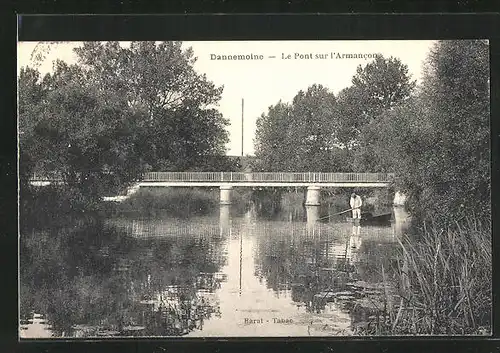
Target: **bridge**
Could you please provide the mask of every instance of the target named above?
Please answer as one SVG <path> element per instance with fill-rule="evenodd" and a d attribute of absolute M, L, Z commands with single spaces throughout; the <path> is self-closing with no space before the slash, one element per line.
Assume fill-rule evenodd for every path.
<path fill-rule="evenodd" d="M 147 172 L 135 184 L 133 188 L 146 187 L 219 187 L 221 191 L 221 204 L 231 204 L 231 191 L 233 187 L 307 187 L 307 196 L 306 205 L 315 206 L 320 204 L 320 189 L 326 187 L 378 187 L 388 187 L 395 174 L 387 173 L 334 173 L 312 172 L 257 172 L 253 173 L 233 172 Z M 61 183 L 61 178 L 34 176 L 31 180 L 32 184 L 41 186 L 53 183 Z"/>
<path fill-rule="evenodd" d="M 145 174 L 138 185 L 142 187 L 165 187 L 182 186 L 186 187 L 203 186 L 219 187 L 221 191 L 220 202 L 223 205 L 231 204 L 231 191 L 233 187 L 307 187 L 306 206 L 320 206 L 320 191 L 322 187 L 389 187 L 394 174 L 386 173 L 332 173 L 310 172 L 297 173 L 277 172 L 260 172 L 252 173 L 230 172 L 151 172 Z"/>
<path fill-rule="evenodd" d="M 300 173 L 280 172 L 261 172 L 253 173 L 231 172 L 151 172 L 143 174 L 143 179 L 139 182 L 140 186 L 183 186 L 187 187 L 192 186 L 222 186 L 227 185 L 247 187 L 288 187 L 311 186 L 311 184 L 317 184 L 326 187 L 387 187 L 393 178 L 393 174 L 387 173 L 333 173 L 311 172 Z"/>

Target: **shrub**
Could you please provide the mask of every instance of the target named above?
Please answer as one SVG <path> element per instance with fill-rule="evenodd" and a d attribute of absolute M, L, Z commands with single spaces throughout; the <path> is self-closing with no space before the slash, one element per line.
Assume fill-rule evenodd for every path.
<path fill-rule="evenodd" d="M 183 217 L 193 213 L 198 214 L 206 214 L 213 210 L 219 203 L 219 190 L 202 190 L 190 188 L 141 188 L 140 190 L 125 200 L 114 207 L 115 211 L 120 212 L 136 212 L 149 215 L 154 215 L 158 212 L 166 212 L 175 216 Z"/>

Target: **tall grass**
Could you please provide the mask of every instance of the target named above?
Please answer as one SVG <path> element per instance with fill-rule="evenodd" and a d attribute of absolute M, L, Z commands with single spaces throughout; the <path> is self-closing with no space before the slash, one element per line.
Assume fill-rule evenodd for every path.
<path fill-rule="evenodd" d="M 145 215 L 153 216 L 159 213 L 166 213 L 179 217 L 186 216 L 190 214 L 207 214 L 214 210 L 219 203 L 219 190 L 202 190 L 191 188 L 142 188 L 127 199 L 119 203 L 110 205 L 113 212 L 139 213 Z"/>
<path fill-rule="evenodd" d="M 108 203 L 105 207 L 106 213 L 137 213 L 142 215 L 153 216 L 159 214 L 167 214 L 176 217 L 186 217 L 192 215 L 204 215 L 212 213 L 219 209 L 220 195 L 220 190 L 217 188 L 213 189 L 181 188 L 142 188 L 131 196 L 120 203 Z M 237 190 L 233 190 L 232 195 L 232 206 L 239 212 L 244 212 L 246 204 L 250 201 L 250 193 Z"/>
<path fill-rule="evenodd" d="M 377 332 L 401 335 L 413 334 L 424 335 L 480 335 L 489 334 L 491 330 L 492 296 L 491 232 L 489 225 L 482 224 L 478 221 L 469 219 L 463 224 L 457 224 L 445 230 L 434 226 L 424 227 L 421 238 L 417 241 L 408 237 L 403 238 L 400 242 L 401 247 L 396 274 L 397 295 L 385 294 L 386 306 L 384 316 L 388 318 L 382 328 L 378 324 Z M 389 305 L 398 301 L 399 305 Z"/>

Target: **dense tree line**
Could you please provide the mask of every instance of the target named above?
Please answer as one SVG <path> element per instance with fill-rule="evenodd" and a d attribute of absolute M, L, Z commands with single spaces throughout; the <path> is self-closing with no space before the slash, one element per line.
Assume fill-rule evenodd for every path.
<path fill-rule="evenodd" d="M 468 41 L 445 41 L 437 42 L 430 52 L 425 65 L 423 82 L 414 96 L 402 106 L 394 110 L 384 112 L 378 124 L 367 128 L 370 133 L 379 137 L 372 150 L 379 156 L 387 156 L 388 166 L 397 172 L 397 185 L 410 196 L 410 207 L 423 218 L 431 217 L 443 220 L 459 220 L 472 215 L 486 220 L 490 218 L 491 187 L 490 182 L 490 124 L 489 49 L 486 41 Z"/>
<path fill-rule="evenodd" d="M 398 59 L 379 56 L 365 67 L 359 66 L 352 80 L 352 85 L 335 95 L 323 86 L 313 85 L 304 92 L 300 91 L 291 103 L 278 102 L 258 119 L 255 143 L 258 168 L 262 170 L 303 171 L 335 171 L 392 172 L 396 174 L 395 187 L 409 195 L 408 206 L 413 213 L 424 218 L 436 218 L 444 221 L 460 219 L 472 214 L 488 218 L 490 206 L 489 55 L 488 43 L 480 40 L 462 41 L 439 41 L 434 44 L 424 64 L 423 80 L 419 86 L 410 77 L 407 66 Z"/>
<path fill-rule="evenodd" d="M 55 61 L 52 72 L 43 77 L 36 69 L 27 67 L 20 70 L 19 81 L 20 174 L 24 186 L 29 177 L 35 172 L 39 173 L 54 172 L 65 180 L 81 196 L 101 196 L 116 186 L 120 187 L 137 178 L 145 171 L 230 170 L 235 168 L 235 163 L 225 157 L 225 145 L 229 138 L 225 129 L 229 122 L 215 109 L 223 88 L 217 87 L 203 75 L 197 73 L 192 66 L 196 60 L 191 49 L 183 50 L 181 42 L 132 42 L 129 47 L 121 47 L 118 42 L 87 42 L 75 49 L 77 63 L 70 65 L 61 61 Z"/>
<path fill-rule="evenodd" d="M 361 137 L 364 127 L 377 119 L 382 111 L 393 108 L 408 98 L 416 84 L 411 81 L 408 72 L 408 68 L 395 58 L 387 59 L 378 55 L 375 60 L 364 67 L 359 66 L 350 86 L 342 91 L 336 96 L 325 87 L 318 85 L 313 85 L 304 92 L 300 91 L 290 104 L 279 102 L 257 120 L 257 128 L 255 142 L 256 155 L 258 159 L 257 168 L 264 170 L 305 171 L 335 171 L 339 172 L 356 170 L 360 163 L 354 163 L 353 156 L 358 154 L 361 159 L 365 139 Z"/>
<path fill-rule="evenodd" d="M 256 168 L 267 171 L 309 171 L 315 169 L 321 171 L 327 171 L 338 165 L 342 151 L 334 144 L 336 137 L 334 133 L 340 121 L 336 107 L 336 97 L 321 85 L 312 85 L 306 92 L 300 91 L 293 100 L 292 105 L 281 102 L 269 108 L 269 113 L 261 116 L 257 121 L 257 130 L 255 143 L 256 147 L 256 155 L 259 160 Z"/>

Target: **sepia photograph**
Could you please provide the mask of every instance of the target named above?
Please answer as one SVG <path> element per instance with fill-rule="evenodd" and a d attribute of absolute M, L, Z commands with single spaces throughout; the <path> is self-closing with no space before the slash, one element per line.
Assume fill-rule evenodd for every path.
<path fill-rule="evenodd" d="M 490 336 L 492 332 L 492 264 L 490 102 L 490 51 L 488 39 L 470 40 L 145 41 L 17 42 L 19 273 L 19 339 L 95 339 L 140 338 L 299 337 Z"/>

